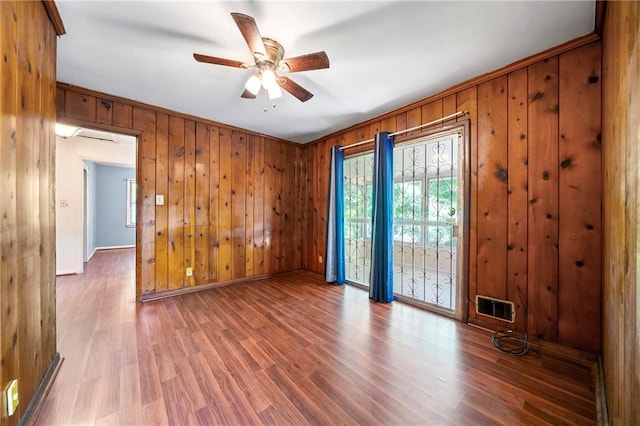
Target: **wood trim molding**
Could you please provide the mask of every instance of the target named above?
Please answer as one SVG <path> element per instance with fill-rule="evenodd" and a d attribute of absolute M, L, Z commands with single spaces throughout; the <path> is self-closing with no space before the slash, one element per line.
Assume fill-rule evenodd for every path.
<path fill-rule="evenodd" d="M 230 280 L 226 281 L 186 287 L 174 290 L 170 290 L 161 292 L 143 294 L 140 299 L 141 302 L 148 302 L 161 299 L 208 290 L 221 287 L 225 287 L 230 285 L 255 281 L 269 278 L 278 274 L 263 274 L 254 276 Z"/>
<path fill-rule="evenodd" d="M 304 144 L 301 144 L 260 133 L 234 126 L 218 122 L 212 120 L 183 113 L 158 106 L 145 103 L 130 99 L 108 94 L 58 81 L 57 86 L 58 89 L 71 91 L 75 93 L 83 94 L 110 101 L 129 105 L 169 115 L 226 129 L 245 133 L 261 137 L 267 138 L 276 142 L 286 143 L 295 146 L 301 147 Z M 101 124 L 93 123 L 90 127 L 103 129 L 102 128 L 107 126 Z M 58 118 L 66 123 L 68 118 L 61 116 L 59 111 Z"/>
<path fill-rule="evenodd" d="M 594 28 L 594 32 L 601 38 L 603 37 L 603 33 L 607 6 L 607 0 L 597 0 L 596 3 Z"/>
<path fill-rule="evenodd" d="M 336 131 L 304 145 L 306 147 L 320 142 L 361 127 L 366 126 L 371 124 L 413 109 L 433 101 L 438 100 L 501 76 L 505 75 L 543 60 L 553 57 L 596 41 L 600 40 L 600 36 L 597 33 L 593 32 L 530 56 L 490 72 L 478 76 L 433 95 L 394 110 L 385 113 L 365 121 L 353 125 L 347 128 Z"/>
<path fill-rule="evenodd" d="M 140 130 L 116 126 L 73 118 L 69 118 L 64 116 L 57 118 L 57 122 L 68 125 L 72 126 L 98 130 L 108 132 L 117 133 L 130 136 L 139 137 L 143 132 Z"/>
<path fill-rule="evenodd" d="M 43 5 L 55 30 L 57 35 L 61 36 L 67 33 L 62 19 L 54 0 L 42 0 Z"/>
<path fill-rule="evenodd" d="M 21 425 L 29 426 L 35 424 L 39 413 L 54 382 L 61 367 L 64 360 L 57 351 L 37 388 L 32 399 L 26 409 L 23 417 L 20 422 Z"/>

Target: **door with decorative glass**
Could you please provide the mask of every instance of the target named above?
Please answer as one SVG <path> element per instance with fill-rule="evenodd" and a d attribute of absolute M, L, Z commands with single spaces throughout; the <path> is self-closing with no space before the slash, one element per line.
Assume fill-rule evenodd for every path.
<path fill-rule="evenodd" d="M 466 152 L 465 127 L 458 126 L 449 130 L 407 141 L 396 143 L 394 151 L 393 232 L 393 289 L 397 299 L 421 305 L 453 317 L 462 318 L 465 307 L 461 301 L 466 290 L 465 243 L 465 201 L 469 195 L 465 177 Z M 368 286 L 370 269 L 373 153 L 368 153 L 344 158 L 344 185 L 346 277 L 349 282 Z"/>
<path fill-rule="evenodd" d="M 427 305 L 452 316 L 459 316 L 457 312 L 460 304 L 462 243 L 461 225 L 464 195 L 463 175 L 459 166 L 463 163 L 461 144 L 462 140 L 460 130 L 455 130 L 422 138 L 396 146 L 394 150 L 394 229 L 394 291 L 396 298 Z"/>

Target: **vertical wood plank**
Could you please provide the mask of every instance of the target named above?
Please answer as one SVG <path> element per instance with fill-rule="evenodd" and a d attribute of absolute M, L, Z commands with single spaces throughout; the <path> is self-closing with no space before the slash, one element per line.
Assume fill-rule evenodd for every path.
<path fill-rule="evenodd" d="M 478 101 L 478 174 L 477 179 L 478 191 L 477 242 L 478 246 L 477 259 L 477 294 L 503 299 L 506 297 L 507 246 L 507 213 L 506 209 L 508 176 L 507 163 L 507 79 L 505 75 L 479 85 L 477 89 Z M 483 322 L 491 320 L 483 318 Z"/>
<path fill-rule="evenodd" d="M 275 235 L 276 185 L 276 173 L 275 166 L 276 160 L 275 155 L 276 145 L 274 141 L 270 139 L 265 139 L 264 156 L 264 163 L 265 177 L 264 184 L 265 188 L 264 221 L 264 237 L 265 241 L 264 250 L 264 272 L 268 274 L 275 272 L 274 261 L 274 254 Z"/>
<path fill-rule="evenodd" d="M 397 120 L 395 116 L 392 116 L 382 120 L 380 124 L 380 131 L 385 131 L 391 133 L 393 133 L 397 131 Z"/>
<path fill-rule="evenodd" d="M 507 280 L 507 299 L 514 302 L 516 310 L 514 329 L 525 333 L 525 307 L 527 295 L 527 261 L 528 249 L 527 240 L 528 182 L 528 109 L 527 92 L 528 77 L 526 69 L 521 69 L 508 75 L 508 187 L 508 225 Z"/>
<path fill-rule="evenodd" d="M 245 206 L 245 267 L 244 276 L 248 277 L 254 275 L 254 261 L 255 247 L 254 224 L 254 215 L 255 195 L 256 191 L 255 184 L 256 179 L 255 174 L 255 148 L 257 136 L 252 135 L 247 135 L 246 158 L 246 169 L 245 173 L 246 177 L 245 189 L 246 187 Z"/>
<path fill-rule="evenodd" d="M 112 106 L 113 110 L 112 115 L 112 119 L 113 125 L 125 128 L 132 128 L 132 106 L 123 103 L 118 101 L 112 101 Z"/>
<path fill-rule="evenodd" d="M 284 173 L 286 152 L 283 144 L 277 143 L 275 149 L 276 153 L 274 166 L 275 172 L 275 214 L 274 247 L 275 271 L 280 272 L 284 271 L 286 252 L 284 230 L 285 203 L 283 203 L 284 193 Z"/>
<path fill-rule="evenodd" d="M 475 86 L 455 94 L 459 111 L 468 111 L 470 115 L 458 117 L 456 121 L 470 120 L 470 166 L 471 170 L 470 195 L 470 204 L 467 208 L 469 213 L 469 268 L 468 287 L 469 299 L 468 314 L 470 318 L 477 318 L 474 299 L 477 292 L 478 244 L 478 139 L 477 86 Z"/>
<path fill-rule="evenodd" d="M 318 225 L 316 232 L 318 244 L 318 255 L 322 256 L 323 262 L 318 266 L 319 272 L 323 272 L 326 259 L 324 259 L 326 251 L 326 224 L 327 208 L 328 186 L 328 176 L 330 157 L 330 149 L 336 141 L 332 138 L 331 140 L 325 140 L 318 144 L 319 154 L 319 182 L 318 197 L 319 201 L 318 208 L 318 214 L 319 218 Z M 357 138 L 361 140 L 362 138 Z"/>
<path fill-rule="evenodd" d="M 210 203 L 209 210 L 209 282 L 214 282 L 218 281 L 218 271 L 219 265 L 218 260 L 219 242 L 218 221 L 219 223 L 220 193 L 220 128 L 209 126 L 209 148 L 210 152 L 209 161 L 210 159 L 209 172 Z"/>
<path fill-rule="evenodd" d="M 198 122 L 196 126 L 195 167 L 195 243 L 194 264 L 196 285 L 210 283 L 209 246 L 210 192 L 210 178 L 209 174 L 210 164 L 210 147 L 209 143 L 210 137 L 209 128 L 206 124 Z"/>
<path fill-rule="evenodd" d="M 284 154 L 281 173 L 283 177 L 282 184 L 282 221 L 283 225 L 282 230 L 282 243 L 285 255 L 283 269 L 288 271 L 295 269 L 295 255 L 298 245 L 296 238 L 295 208 L 296 206 L 295 183 L 296 154 L 295 153 L 296 147 L 291 144 L 281 144 L 283 149 Z"/>
<path fill-rule="evenodd" d="M 18 52 L 17 61 L 20 70 L 25 70 L 17 75 L 17 97 L 18 101 L 16 131 L 18 138 L 16 153 L 16 187 L 17 238 L 18 261 L 17 278 L 21 288 L 18 293 L 17 308 L 20 314 L 17 336 L 19 342 L 18 353 L 20 364 L 19 379 L 22 385 L 20 390 L 27 395 L 33 395 L 39 378 L 35 372 L 40 369 L 37 361 L 42 355 L 39 343 L 40 337 L 40 327 L 32 327 L 38 320 L 37 313 L 40 309 L 40 294 L 35 287 L 40 283 L 35 271 L 39 256 L 36 251 L 37 231 L 39 195 L 33 182 L 37 174 L 38 140 L 37 121 L 40 114 L 39 86 L 37 81 L 36 44 L 32 42 L 27 31 L 29 22 L 39 28 L 34 9 L 21 3 L 18 14 L 19 18 L 16 48 Z M 22 360 L 33 362 L 32 367 L 28 369 L 22 366 Z M 18 405 L 19 418 L 24 415 L 25 408 Z"/>
<path fill-rule="evenodd" d="M 18 296 L 20 283 L 17 276 L 18 266 L 18 238 L 17 219 L 16 180 L 18 163 L 17 150 L 18 137 L 17 132 L 17 92 L 15 83 L 19 69 L 15 47 L 18 21 L 13 18 L 17 12 L 15 3 L 0 2 L 0 21 L 2 29 L 0 33 L 0 51 L 4 61 L 0 78 L 0 163 L 0 248 L 2 255 L 0 259 L 0 319 L 2 326 L 0 330 L 2 365 L 0 372 L 2 383 L 8 383 L 19 375 L 19 342 L 17 338 L 18 328 Z"/>
<path fill-rule="evenodd" d="M 195 122 L 190 120 L 185 120 L 184 127 L 184 229 L 184 248 L 183 252 L 184 262 L 184 268 L 191 267 L 193 275 L 189 277 L 185 277 L 185 286 L 194 286 L 196 279 L 195 275 L 198 271 L 193 271 L 195 268 L 195 226 L 196 194 L 195 187 L 196 183 L 195 178 L 195 131 Z"/>
<path fill-rule="evenodd" d="M 220 165 L 219 173 L 218 216 L 218 269 L 217 273 L 219 281 L 226 281 L 232 279 L 232 230 L 232 192 L 233 142 L 232 131 L 225 129 L 220 129 L 219 157 Z"/>
<path fill-rule="evenodd" d="M 155 207 L 156 177 L 156 117 L 153 111 L 136 107 L 133 112 L 133 124 L 143 131 L 138 138 L 138 152 L 137 183 L 138 187 L 136 205 L 137 203 L 137 221 L 136 244 L 138 256 L 141 260 L 138 264 L 140 278 L 136 280 L 139 287 L 137 294 L 147 293 L 155 291 L 156 280 L 155 275 L 155 248 L 156 228 Z"/>
<path fill-rule="evenodd" d="M 43 314 L 46 310 L 44 304 L 48 302 L 48 285 L 42 283 L 49 283 L 47 274 L 46 256 L 45 252 L 55 252 L 55 248 L 46 241 L 48 221 L 48 187 L 47 182 L 50 171 L 47 164 L 48 154 L 48 141 L 45 129 L 45 123 L 53 116 L 46 117 L 50 112 L 51 106 L 46 104 L 47 92 L 45 68 L 50 60 L 42 49 L 49 45 L 46 41 L 46 31 L 44 31 L 34 51 L 33 63 L 35 74 L 35 109 L 39 109 L 41 119 L 34 122 L 34 152 L 33 161 L 35 165 L 35 173 L 33 177 L 34 195 L 34 235 L 35 261 L 33 275 L 35 280 L 34 285 L 34 292 L 38 293 L 37 298 L 40 302 L 34 313 L 34 323 L 30 326 L 38 325 L 38 340 L 34 343 L 39 346 L 40 355 L 34 362 L 36 369 L 34 376 L 37 384 L 40 372 L 46 370 L 50 360 L 47 356 L 45 341 L 47 337 L 47 330 Z M 39 28 L 45 28 L 46 16 L 38 12 L 33 23 Z"/>
<path fill-rule="evenodd" d="M 408 113 L 404 112 L 397 115 L 396 116 L 396 131 L 403 130 L 404 130 L 408 128 L 407 123 L 407 114 Z"/>
<path fill-rule="evenodd" d="M 422 112 L 421 107 L 416 107 L 406 112 L 405 126 L 404 129 L 409 129 L 418 126 L 422 124 Z M 405 133 L 405 135 L 417 134 L 421 131 L 418 129 Z"/>
<path fill-rule="evenodd" d="M 96 107 L 97 105 L 96 118 L 96 122 L 98 123 L 110 125 L 112 124 L 112 118 L 113 114 L 112 103 L 110 100 L 105 99 L 97 98 Z"/>
<path fill-rule="evenodd" d="M 79 119 L 90 122 L 96 122 L 96 97 L 70 91 L 65 91 L 65 116 L 71 118 Z"/>
<path fill-rule="evenodd" d="M 40 326 L 42 330 L 42 345 L 43 350 L 42 363 L 43 369 L 47 369 L 57 351 L 56 302 L 55 240 L 55 153 L 56 143 L 55 134 L 56 112 L 56 65 L 53 53 L 47 54 L 57 41 L 57 35 L 51 27 L 45 24 L 47 28 L 39 55 L 43 65 L 41 75 L 42 86 L 41 95 L 42 116 L 41 125 L 41 141 L 42 145 L 40 162 L 41 192 L 41 261 L 41 313 Z M 2 333 L 0 331 L 0 343 Z"/>
<path fill-rule="evenodd" d="M 156 118 L 157 122 L 156 131 L 156 161 L 155 166 L 156 194 L 161 195 L 164 199 L 164 204 L 155 206 L 156 235 L 155 240 L 155 292 L 167 291 L 169 280 L 168 247 L 169 242 L 168 238 L 169 224 L 168 220 L 169 198 L 168 194 L 169 166 L 169 119 L 168 114 L 158 113 Z"/>
<path fill-rule="evenodd" d="M 528 186 L 529 202 L 528 243 L 529 247 L 528 260 L 529 275 L 528 298 L 528 325 L 532 334 L 547 341 L 557 341 L 558 299 L 558 121 L 558 58 L 554 57 L 528 67 L 529 101 L 528 105 L 529 151 Z"/>
<path fill-rule="evenodd" d="M 559 200 L 572 200 L 559 204 L 559 245 L 562 249 L 559 253 L 559 305 L 563 307 L 558 311 L 558 339 L 560 343 L 596 353 L 600 350 L 601 249 L 601 204 L 593 201 L 602 199 L 601 186 L 601 109 L 600 105 L 601 75 L 600 46 L 596 42 L 566 53 L 559 57 L 560 82 L 559 87 L 559 101 L 561 106 L 559 118 L 560 139 L 559 144 Z"/>
<path fill-rule="evenodd" d="M 457 106 L 456 94 L 453 94 L 443 98 L 442 113 L 443 117 L 456 113 L 458 111 Z M 443 122 L 444 126 L 452 124 L 456 122 L 455 118 Z"/>
<path fill-rule="evenodd" d="M 380 121 L 376 121 L 368 126 L 368 131 L 366 135 L 362 140 L 370 139 L 374 138 L 377 133 L 379 133 L 383 130 L 381 126 L 381 122 Z"/>
<path fill-rule="evenodd" d="M 315 229 L 314 225 L 317 215 L 317 207 L 315 203 L 316 180 L 317 172 L 315 165 L 316 163 L 316 144 L 304 148 L 306 167 L 306 183 L 305 188 L 306 192 L 305 211 L 306 211 L 304 239 L 304 254 L 305 262 L 304 267 L 315 272 L 317 267 L 314 261 L 317 257 L 315 251 L 317 246 L 315 242 Z"/>
<path fill-rule="evenodd" d="M 168 290 L 184 287 L 185 268 L 184 263 L 184 229 L 185 225 L 184 210 L 185 199 L 184 201 L 185 139 L 185 119 L 174 116 L 169 116 L 169 160 L 168 165 L 169 169 L 168 182 L 168 246 Z"/>
<path fill-rule="evenodd" d="M 438 99 L 433 101 L 426 104 L 421 107 L 421 118 L 422 124 L 428 123 L 442 118 L 443 116 L 443 103 L 442 99 Z M 442 127 L 443 124 L 437 124 L 432 128 Z"/>
<path fill-rule="evenodd" d="M 254 227 L 253 231 L 254 249 L 254 264 L 253 268 L 254 274 L 259 275 L 264 274 L 265 270 L 265 256 L 264 252 L 265 244 L 265 177 L 264 154 L 264 137 L 255 137 L 252 146 L 252 169 L 251 174 L 253 177 L 254 199 L 253 222 Z"/>
<path fill-rule="evenodd" d="M 246 162 L 247 142 L 246 133 L 234 131 L 232 136 L 233 140 L 232 151 L 231 188 L 232 242 L 232 278 L 236 279 L 244 277 L 246 272 L 246 232 L 245 228 L 246 220 L 246 173 L 247 167 Z"/>
<path fill-rule="evenodd" d="M 604 276 L 602 305 L 603 315 L 603 334 L 602 355 L 609 419 L 612 424 L 640 424 L 640 410 L 635 402 L 640 391 L 640 322 L 638 258 L 640 249 L 638 245 L 638 211 L 640 207 L 640 197 L 638 177 L 640 172 L 640 159 L 638 148 L 640 137 L 640 103 L 637 93 L 640 82 L 640 6 L 639 2 L 607 2 L 603 39 L 603 77 L 602 81 L 603 159 L 604 174 L 603 195 L 603 266 Z"/>
<path fill-rule="evenodd" d="M 294 242 L 296 246 L 294 256 L 294 265 L 293 269 L 298 269 L 303 268 L 303 262 L 304 242 L 307 240 L 303 240 L 303 229 L 305 218 L 305 193 L 304 189 L 305 183 L 305 161 L 302 147 L 297 146 L 295 149 L 295 162 L 296 168 L 294 180 L 295 184 L 295 197 L 296 201 L 295 206 L 295 231 Z"/>
<path fill-rule="evenodd" d="M 57 115 L 62 116 L 64 116 L 65 112 L 65 98 L 66 94 L 64 89 L 58 87 L 57 89 L 56 87 L 56 107 Z M 3 28 L 8 28 L 5 26 L 3 26 Z"/>

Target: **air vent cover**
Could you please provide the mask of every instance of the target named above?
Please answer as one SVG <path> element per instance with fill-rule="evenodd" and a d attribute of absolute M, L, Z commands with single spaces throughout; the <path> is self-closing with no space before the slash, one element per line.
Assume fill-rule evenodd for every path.
<path fill-rule="evenodd" d="M 496 319 L 506 321 L 512 323 L 514 322 L 515 314 L 515 310 L 513 302 L 507 301 L 485 296 L 476 295 L 476 311 L 478 314 L 487 316 Z"/>

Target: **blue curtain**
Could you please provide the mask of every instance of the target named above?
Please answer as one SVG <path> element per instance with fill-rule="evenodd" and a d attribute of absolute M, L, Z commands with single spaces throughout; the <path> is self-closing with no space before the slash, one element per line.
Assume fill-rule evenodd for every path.
<path fill-rule="evenodd" d="M 389 303 L 394 299 L 393 292 L 393 236 L 392 232 L 393 208 L 393 139 L 387 131 L 375 135 L 373 178 L 373 207 L 372 230 L 371 266 L 370 289 L 370 298 L 377 302 Z"/>
<path fill-rule="evenodd" d="M 341 284 L 345 284 L 345 257 L 344 234 L 344 171 L 343 167 L 344 159 L 344 155 L 339 146 L 334 146 L 331 151 L 328 207 L 326 240 L 325 273 L 326 281 Z"/>

